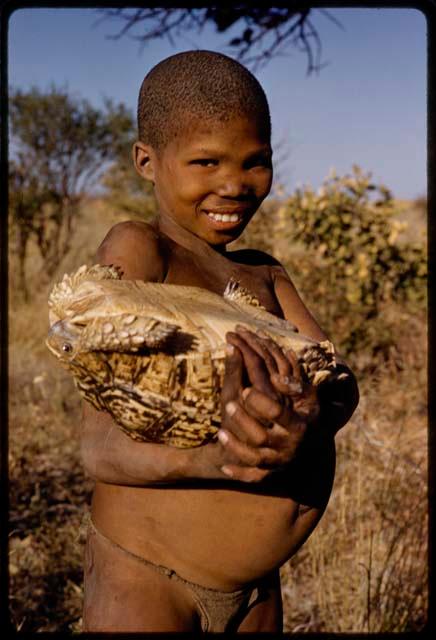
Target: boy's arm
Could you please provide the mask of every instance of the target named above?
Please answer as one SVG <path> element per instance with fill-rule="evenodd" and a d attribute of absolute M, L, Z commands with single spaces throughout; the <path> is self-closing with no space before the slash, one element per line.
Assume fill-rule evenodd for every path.
<path fill-rule="evenodd" d="M 141 486 L 177 482 L 192 479 L 213 479 L 230 480 L 221 470 L 224 465 L 236 462 L 234 455 L 227 451 L 219 442 L 191 449 L 180 449 L 159 444 L 138 442 L 123 433 L 108 413 L 97 411 L 89 404 L 84 402 L 81 439 L 81 449 L 83 462 L 86 470 L 96 480 L 115 484 Z M 123 270 L 123 278 L 159 282 L 164 281 L 166 270 L 165 255 L 161 248 L 158 235 L 152 227 L 142 222 L 128 222 L 115 225 L 109 232 L 98 249 L 96 259 L 97 263 L 118 266 Z M 228 401 L 238 400 L 243 389 L 233 379 L 240 380 L 242 376 L 238 376 L 228 376 L 224 383 L 224 393 Z M 224 414 L 224 426 L 229 418 Z"/>
<path fill-rule="evenodd" d="M 215 474 L 225 478 L 218 466 L 214 468 L 201 459 L 197 465 L 199 456 L 196 450 L 184 450 L 152 443 L 136 442 L 122 432 L 108 413 L 95 410 L 92 406 L 84 401 L 81 440 L 82 459 L 86 470 L 94 479 L 104 482 L 127 485 L 143 485 L 167 482 L 174 482 L 178 480 Z M 96 262 L 105 265 L 112 264 L 121 267 L 124 279 L 135 279 L 146 281 L 162 282 L 165 278 L 166 268 L 165 255 L 161 248 L 159 236 L 152 226 L 145 223 L 130 221 L 117 224 L 107 234 L 96 253 Z"/>
<path fill-rule="evenodd" d="M 89 403 L 84 403 L 81 440 L 81 449 L 83 464 L 89 475 L 98 481 L 113 484 L 136 486 L 167 484 L 199 479 L 212 480 L 230 480 L 224 469 L 230 465 L 244 465 L 236 479 L 244 481 L 254 481 L 262 479 L 266 472 L 256 469 L 251 459 L 247 462 L 239 449 L 235 451 L 217 442 L 189 449 L 183 449 L 160 444 L 148 443 L 135 441 L 125 434 L 121 430 L 108 413 L 95 410 Z M 244 362 L 242 356 L 235 351 L 226 357 L 226 371 L 222 393 L 223 403 L 238 402 L 243 392 L 242 379 L 244 363 L 252 373 L 256 364 L 250 354 Z M 253 427 L 252 421 L 247 426 L 242 420 L 239 424 L 239 436 L 243 443 L 251 436 Z M 269 373 L 257 366 L 256 376 L 261 389 L 269 385 Z M 221 428 L 230 429 L 230 417 L 224 410 Z M 297 447 L 297 442 L 292 442 L 288 453 L 292 456 Z M 255 422 L 254 427 L 263 431 L 262 424 Z"/>
<path fill-rule="evenodd" d="M 353 373 L 342 359 L 338 357 L 338 371 L 348 373 L 348 378 L 342 380 L 338 383 L 326 383 L 319 388 L 318 393 L 321 411 L 318 421 L 327 427 L 335 433 L 348 422 L 357 407 L 359 400 L 359 393 L 356 379 Z M 282 265 L 273 265 L 271 269 L 273 280 L 274 291 L 286 319 L 296 326 L 301 333 L 315 340 L 320 341 L 328 339 L 326 335 L 314 317 L 309 311 L 300 297 L 288 274 Z"/>
<path fill-rule="evenodd" d="M 83 403 L 83 413 L 81 447 L 82 460 L 87 473 L 96 480 L 111 484 L 134 486 L 142 486 L 175 483 L 196 478 L 219 479 L 227 479 L 220 467 L 226 462 L 222 457 L 222 448 L 219 443 L 191 449 L 182 449 L 161 444 L 148 443 L 135 441 L 125 434 L 121 430 L 108 413 L 95 410 L 90 404 Z"/>
<path fill-rule="evenodd" d="M 270 375 L 261 355 L 255 352 L 238 333 L 229 333 L 227 339 L 242 347 L 226 355 L 226 372 L 221 396 L 223 407 L 220 433 L 228 433 L 228 442 L 221 441 L 190 449 L 181 449 L 164 445 L 134 441 L 120 430 L 109 414 L 97 411 L 88 404 L 84 404 L 81 445 L 84 467 L 92 478 L 105 483 L 136 486 L 172 484 L 189 480 L 237 480 L 245 482 L 258 482 L 289 463 L 295 457 L 306 429 L 306 421 L 301 419 L 288 408 L 283 412 L 283 408 L 271 386 Z M 251 389 L 247 404 L 243 379 L 244 369 L 254 385 Z M 271 430 L 265 429 L 264 420 L 276 419 L 280 422 L 284 418 L 284 428 L 278 423 Z M 238 408 L 234 416 L 224 409 L 231 404 Z M 310 397 L 303 399 L 303 404 L 312 404 Z M 251 414 L 245 412 L 246 407 Z"/>
<path fill-rule="evenodd" d="M 117 224 L 111 228 L 99 247 L 96 254 L 96 262 L 103 265 L 112 265 L 119 266 L 123 273 L 122 278 L 130 280 L 140 280 L 154 282 L 162 282 L 166 274 L 166 266 L 165 255 L 161 248 L 158 233 L 147 223 L 136 221 L 128 221 Z"/>
<path fill-rule="evenodd" d="M 253 386 L 243 393 L 243 401 L 235 404 L 236 409 L 231 422 L 224 426 L 227 441 L 224 446 L 240 460 L 226 469 L 236 479 L 246 481 L 259 481 L 265 479 L 272 473 L 281 469 L 295 470 L 298 466 L 297 461 L 304 459 L 303 467 L 309 469 L 309 477 L 323 479 L 323 487 L 312 487 L 303 503 L 308 504 L 318 503 L 321 493 L 325 506 L 334 476 L 334 434 L 348 422 L 358 403 L 359 395 L 355 377 L 343 361 L 338 362 L 339 372 L 346 372 L 349 377 L 332 383 L 325 383 L 316 390 L 310 385 L 300 380 L 301 390 L 294 386 L 299 376 L 295 354 L 291 351 L 286 354 L 271 340 L 248 332 L 241 335 L 228 333 L 228 340 L 242 353 L 246 367 L 252 359 L 250 380 Z M 283 267 L 275 262 L 271 267 L 275 293 L 285 317 L 305 335 L 317 341 L 327 340 L 327 337 L 302 301 Z M 250 416 L 265 424 L 267 428 L 261 428 L 259 423 L 250 425 Z M 328 473 L 318 473 L 325 463 L 324 454 L 328 461 Z M 265 365 L 271 375 L 265 383 Z M 277 399 L 271 383 L 280 394 Z M 275 369 L 284 376 L 276 376 Z M 326 477 L 331 479 L 324 483 Z"/>
<path fill-rule="evenodd" d="M 276 297 L 283 312 L 286 319 L 296 326 L 303 335 L 318 341 L 326 340 L 328 338 L 312 314 L 309 311 L 303 302 L 284 268 L 280 265 L 273 265 L 271 269 L 274 291 Z"/>

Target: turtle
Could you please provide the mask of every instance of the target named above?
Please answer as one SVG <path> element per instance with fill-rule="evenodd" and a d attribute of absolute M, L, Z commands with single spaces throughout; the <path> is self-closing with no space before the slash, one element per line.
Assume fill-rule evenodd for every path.
<path fill-rule="evenodd" d="M 220 396 L 224 376 L 226 348 L 225 334 L 239 324 L 253 331 L 261 330 L 286 349 L 292 348 L 297 355 L 302 374 L 314 387 L 348 374 L 338 372 L 334 345 L 328 340 L 319 343 L 301 334 L 291 323 L 268 312 L 255 296 L 233 279 L 229 281 L 222 295 L 197 287 L 123 279 L 120 267 L 96 264 L 91 266 L 83 265 L 75 273 L 65 274 L 61 282 L 54 285 L 49 297 L 49 331 L 46 343 L 48 348 L 71 373 L 80 394 L 97 409 L 109 412 L 122 430 L 135 440 L 164 444 L 183 448 L 200 446 L 216 439 L 221 420 Z"/>

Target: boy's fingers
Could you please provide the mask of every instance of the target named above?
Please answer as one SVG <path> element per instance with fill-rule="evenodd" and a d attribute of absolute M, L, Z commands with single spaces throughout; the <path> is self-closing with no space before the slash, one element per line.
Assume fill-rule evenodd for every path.
<path fill-rule="evenodd" d="M 235 402 L 230 402 L 225 405 L 225 410 L 231 421 L 225 421 L 224 425 L 226 429 L 231 431 L 241 441 L 256 447 L 267 446 L 269 442 L 269 429 L 262 425 L 259 420 L 252 416 L 239 404 Z"/>
<path fill-rule="evenodd" d="M 320 407 L 316 388 L 309 384 L 304 384 L 295 378 L 282 377 L 278 375 L 270 377 L 275 388 L 283 395 L 291 400 L 293 411 L 300 417 L 308 422 L 312 421 L 319 415 Z"/>
<path fill-rule="evenodd" d="M 238 348 L 232 345 L 228 345 L 231 347 L 226 354 L 225 365 L 225 373 L 223 382 L 223 386 L 221 394 L 221 406 L 224 408 L 226 404 L 232 400 L 237 400 L 242 387 L 244 365 L 241 353 Z"/>
<path fill-rule="evenodd" d="M 247 373 L 251 384 L 268 395 L 274 397 L 278 396 L 273 386 L 270 381 L 270 375 L 267 369 L 264 358 L 254 351 L 241 336 L 233 332 L 228 332 L 226 335 L 226 341 L 238 348 L 242 354 Z"/>
<path fill-rule="evenodd" d="M 303 386 L 300 380 L 292 376 L 284 376 L 277 374 L 271 375 L 271 381 L 273 385 L 280 393 L 293 398 L 297 398 L 302 394 L 303 390 Z"/>
<path fill-rule="evenodd" d="M 222 466 L 221 470 L 225 475 L 235 480 L 245 482 L 259 482 L 265 478 L 266 476 L 270 474 L 270 470 L 263 469 L 246 467 L 242 467 L 238 465 L 230 464 Z"/>
<path fill-rule="evenodd" d="M 270 375 L 278 372 L 276 360 L 266 340 L 261 338 L 257 335 L 242 325 L 236 325 L 235 329 L 244 340 L 264 361 Z M 285 361 L 287 359 L 283 356 Z"/>
<path fill-rule="evenodd" d="M 293 371 L 293 365 L 290 361 L 286 356 L 282 348 L 272 339 L 268 335 L 263 333 L 262 331 L 258 331 L 257 333 L 259 337 L 263 339 L 265 345 L 270 351 L 275 360 L 278 374 L 283 376 L 287 376 L 292 375 Z"/>
<path fill-rule="evenodd" d="M 255 388 L 251 387 L 244 389 L 242 395 L 244 402 L 244 407 L 249 415 L 267 426 L 273 423 L 280 423 L 284 420 L 285 422 L 289 420 L 291 410 L 290 403 L 283 397 L 281 403 Z"/>
<path fill-rule="evenodd" d="M 221 429 L 218 433 L 218 438 L 228 453 L 238 460 L 243 466 L 254 467 L 274 468 L 277 464 L 278 455 L 276 451 L 267 447 L 252 447 L 248 444 L 240 440 L 228 430 Z"/>
<path fill-rule="evenodd" d="M 270 445 L 262 447 L 253 447 L 246 443 L 241 441 L 231 432 L 226 429 L 219 429 L 218 438 L 226 453 L 229 458 L 229 462 L 226 462 L 224 466 L 234 465 L 238 467 L 241 472 L 244 469 L 249 470 L 251 469 L 276 471 L 286 466 L 294 458 L 299 447 L 305 435 L 306 429 L 306 425 L 302 422 L 297 422 L 290 431 L 276 423 L 271 429 Z"/>
<path fill-rule="evenodd" d="M 273 361 L 274 364 L 268 368 L 271 375 L 275 373 L 285 376 L 292 375 L 294 369 L 298 361 L 296 354 L 292 350 L 288 350 L 294 354 L 294 358 L 291 360 L 286 356 L 282 348 L 265 332 L 259 329 L 254 333 L 248 330 L 244 327 L 240 325 L 236 325 L 236 329 L 241 332 L 242 335 L 247 342 L 262 355 L 268 353 L 269 357 L 268 362 Z"/>
<path fill-rule="evenodd" d="M 301 373 L 301 369 L 296 352 L 291 349 L 290 349 L 286 351 L 286 357 L 288 360 L 292 368 L 292 376 L 298 380 L 301 380 L 302 376 Z"/>
<path fill-rule="evenodd" d="M 296 413 L 307 422 L 312 422 L 317 418 L 320 412 L 320 406 L 317 393 L 316 388 L 311 385 L 307 385 L 303 394 L 299 397 L 292 400 L 295 413 Z"/>
<path fill-rule="evenodd" d="M 259 329 L 254 333 L 242 325 L 236 325 L 236 329 L 238 333 L 244 340 L 266 363 L 270 376 L 278 374 L 284 377 L 288 377 L 293 376 L 299 380 L 301 379 L 301 369 L 297 355 L 293 349 L 290 349 L 285 352 L 267 333 Z"/>
<path fill-rule="evenodd" d="M 292 395 L 283 394 L 286 402 L 279 403 L 274 401 L 254 388 L 245 389 L 242 395 L 244 400 L 244 407 L 247 413 L 260 422 L 272 424 L 272 428 L 267 429 L 269 446 L 275 448 L 281 437 L 280 431 L 282 427 L 290 434 L 298 435 L 300 431 L 304 432 L 308 423 L 313 421 L 319 415 L 319 404 L 316 389 L 308 384 L 303 392 Z"/>

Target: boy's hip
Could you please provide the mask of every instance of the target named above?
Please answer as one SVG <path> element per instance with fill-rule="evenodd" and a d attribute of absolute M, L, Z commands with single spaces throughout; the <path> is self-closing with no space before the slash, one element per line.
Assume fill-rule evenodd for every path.
<path fill-rule="evenodd" d="M 167 566 L 155 563 L 136 554 L 113 541 L 100 531 L 90 517 L 85 557 L 85 612 L 97 607 L 92 603 L 99 599 L 99 590 L 113 586 L 112 590 L 119 589 L 125 593 L 129 583 L 134 586 L 130 600 L 140 597 L 146 603 L 148 589 L 153 588 L 153 581 L 150 581 L 150 571 L 163 577 L 167 582 L 167 589 L 172 590 L 182 599 L 187 596 L 200 620 L 202 631 L 213 632 L 222 632 L 232 630 L 248 613 L 254 606 L 268 597 L 269 577 L 247 585 L 243 588 L 230 591 L 225 591 L 201 585 L 186 579 L 173 569 Z M 165 588 L 165 584 L 161 582 L 158 588 Z M 143 579 L 143 586 L 141 587 L 141 575 Z"/>

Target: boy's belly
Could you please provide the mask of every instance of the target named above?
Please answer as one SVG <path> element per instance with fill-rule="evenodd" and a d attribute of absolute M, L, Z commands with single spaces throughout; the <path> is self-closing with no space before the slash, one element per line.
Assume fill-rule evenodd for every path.
<path fill-rule="evenodd" d="M 180 488 L 137 488 L 97 484 L 93 499 L 92 516 L 95 524 L 102 533 L 128 550 L 154 563 L 169 567 L 186 579 L 207 587 L 231 591 L 259 578 L 284 562 L 304 541 L 318 521 L 322 513 L 322 509 L 310 509 L 301 515 L 298 503 L 289 498 L 224 489 Z"/>

